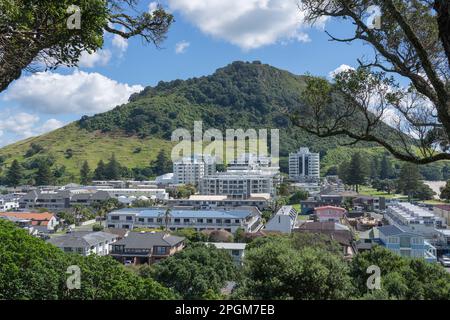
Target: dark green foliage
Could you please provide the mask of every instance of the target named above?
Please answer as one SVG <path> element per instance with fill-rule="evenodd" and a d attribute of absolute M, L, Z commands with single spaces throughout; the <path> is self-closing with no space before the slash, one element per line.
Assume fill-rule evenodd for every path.
<path fill-rule="evenodd" d="M 31 157 L 36 154 L 37 154 L 43 151 L 45 149 L 40 145 L 35 143 L 31 143 L 30 148 L 26 151 L 25 156 L 27 158 Z"/>
<path fill-rule="evenodd" d="M 446 183 L 446 185 L 441 189 L 440 198 L 444 200 L 450 200 L 450 183 L 449 179 Z"/>
<path fill-rule="evenodd" d="M 6 184 L 9 186 L 15 187 L 21 184 L 23 177 L 24 179 L 24 174 L 22 166 L 20 164 L 17 160 L 14 160 L 11 165 L 6 174 L 5 181 L 6 179 Z"/>
<path fill-rule="evenodd" d="M 388 179 L 392 179 L 393 177 L 393 170 L 392 165 L 387 154 L 385 153 L 382 158 L 381 160 L 379 178 L 382 180 Z"/>
<path fill-rule="evenodd" d="M 301 202 L 299 201 L 305 200 L 309 197 L 309 193 L 307 191 L 299 190 L 300 191 L 296 191 L 289 199 L 289 204 L 298 204 Z"/>
<path fill-rule="evenodd" d="M 51 169 L 51 167 L 47 161 L 42 161 L 39 165 L 36 175 L 35 180 L 36 185 L 49 185 L 53 184 L 54 180 L 54 175 Z"/>
<path fill-rule="evenodd" d="M 117 180 L 121 178 L 122 176 L 120 163 L 116 160 L 116 158 L 114 154 L 113 153 L 108 163 L 105 168 L 104 174 L 106 180 Z"/>
<path fill-rule="evenodd" d="M 87 161 L 84 161 L 82 166 L 80 170 L 80 182 L 82 185 L 86 185 L 90 183 L 92 180 L 91 171 L 89 165 Z"/>
<path fill-rule="evenodd" d="M 18 228 L 8 221 L 0 220 L 0 274 L 0 299 L 35 299 L 39 300 L 52 299 L 157 299 L 171 299 L 175 297 L 171 291 L 151 279 L 144 279 L 129 271 L 110 257 L 104 257 L 94 256 L 84 257 L 74 254 L 66 254 L 61 250 L 41 240 L 28 235 L 26 231 Z M 70 274 L 65 273 L 70 265 L 77 265 L 81 270 L 81 289 L 67 290 L 66 281 Z"/>
<path fill-rule="evenodd" d="M 94 172 L 94 180 L 105 180 L 106 178 L 106 166 L 102 159 L 100 160 L 97 165 L 97 167 Z"/>
<path fill-rule="evenodd" d="M 169 190 L 169 193 L 170 197 L 177 199 L 184 199 L 188 198 L 192 195 L 196 193 L 196 189 L 195 186 L 188 184 L 186 185 L 181 185 Z"/>
<path fill-rule="evenodd" d="M 379 266 L 381 273 L 381 286 L 385 296 L 387 295 L 390 299 L 413 299 L 450 300 L 450 274 L 438 264 L 429 263 L 422 259 L 411 259 L 403 258 L 390 251 L 381 247 L 375 247 L 370 251 L 359 254 L 351 261 L 351 274 L 354 280 L 355 285 L 360 295 L 366 298 L 368 297 L 363 295 L 370 293 L 366 285 L 368 275 L 366 271 L 369 266 L 374 265 Z M 375 294 L 377 290 L 371 294 Z"/>
<path fill-rule="evenodd" d="M 161 150 L 158 154 L 156 159 L 151 165 L 154 174 L 159 175 L 161 175 L 172 171 L 172 163 L 169 157 L 164 150 Z"/>
<path fill-rule="evenodd" d="M 236 270 L 231 257 L 227 252 L 202 244 L 193 244 L 177 254 L 162 261 L 154 266 L 153 276 L 155 280 L 174 290 L 185 299 L 202 299 L 211 291 L 217 295 L 225 285 L 227 281 L 235 280 L 237 275 Z"/>
<path fill-rule="evenodd" d="M 244 268 L 244 275 L 235 294 L 236 298 L 260 299 L 348 299 L 353 290 L 348 267 L 340 255 L 308 244 L 308 240 L 292 237 L 292 238 L 276 236 L 259 239 L 252 242 L 246 252 L 246 258 Z"/>

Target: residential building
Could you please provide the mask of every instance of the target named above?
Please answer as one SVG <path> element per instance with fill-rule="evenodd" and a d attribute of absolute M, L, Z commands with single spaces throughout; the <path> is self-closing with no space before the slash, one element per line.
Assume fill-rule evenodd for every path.
<path fill-rule="evenodd" d="M 272 197 L 276 197 L 276 187 L 279 181 L 279 174 L 269 170 L 257 169 L 255 170 L 228 170 L 225 172 L 221 172 L 208 176 L 203 177 L 200 181 L 200 193 L 204 195 L 225 195 L 232 199 L 246 199 L 250 198 L 252 194 L 268 194 Z"/>
<path fill-rule="evenodd" d="M 234 263 L 239 266 L 242 266 L 244 261 L 245 253 L 246 243 L 236 243 L 216 242 L 208 242 L 210 243 L 206 243 L 206 245 L 210 245 L 220 250 L 224 250 L 228 252 L 233 259 Z"/>
<path fill-rule="evenodd" d="M 434 205 L 433 208 L 433 212 L 438 216 L 444 219 L 444 223 L 447 225 L 450 225 L 450 205 L 446 204 L 441 204 L 439 205 Z"/>
<path fill-rule="evenodd" d="M 125 203 L 127 200 L 135 200 L 139 197 L 144 196 L 148 198 L 148 199 L 157 200 L 163 201 L 169 199 L 169 195 L 165 189 L 157 189 L 147 188 L 137 189 L 125 188 L 121 189 L 105 188 L 99 188 L 96 190 L 107 192 L 109 196 L 120 200 L 121 198 Z M 133 201 L 128 201 L 131 202 Z"/>
<path fill-rule="evenodd" d="M 395 225 L 403 230 L 413 233 L 417 233 L 428 239 L 435 238 L 438 234 L 436 230 L 437 229 L 445 228 L 445 219 L 434 214 L 433 211 L 405 202 L 400 202 L 389 206 L 388 206 L 384 217 L 390 224 Z"/>
<path fill-rule="evenodd" d="M 314 213 L 318 222 L 333 222 L 338 223 L 342 222 L 343 219 L 345 215 L 346 211 L 344 208 L 331 206 L 324 206 L 322 207 L 318 207 L 314 209 Z"/>
<path fill-rule="evenodd" d="M 270 194 L 251 194 L 249 198 L 245 199 L 237 199 L 231 198 L 226 195 L 192 195 L 187 199 L 169 199 L 167 203 L 171 206 L 191 207 L 197 209 L 207 209 L 221 207 L 231 208 L 235 207 L 248 206 L 253 206 L 257 207 L 261 211 L 266 209 L 270 206 L 271 202 L 271 198 Z"/>
<path fill-rule="evenodd" d="M 302 147 L 296 152 L 289 154 L 289 178 L 294 181 L 305 182 L 318 181 L 320 178 L 320 157 L 319 153 L 311 153 L 308 148 Z"/>
<path fill-rule="evenodd" d="M 40 227 L 43 229 L 51 231 L 59 224 L 54 214 L 46 212 L 42 213 L 24 212 L 6 212 L 4 213 L 0 213 L 0 218 L 12 218 L 11 219 L 24 222 L 29 221 L 29 224 L 34 227 Z"/>
<path fill-rule="evenodd" d="M 163 232 L 130 232 L 126 237 L 114 243 L 112 247 L 111 256 L 123 263 L 138 264 L 152 264 L 172 255 L 182 250 L 185 244 L 185 238 L 171 235 Z"/>
<path fill-rule="evenodd" d="M 78 231 L 52 237 L 46 241 L 58 247 L 65 252 L 70 253 L 76 253 L 85 256 L 93 254 L 101 256 L 107 255 L 110 253 L 111 245 L 117 240 L 117 236 L 113 234 L 105 232 L 98 232 Z"/>
<path fill-rule="evenodd" d="M 257 208 L 253 207 L 241 207 L 243 208 L 227 209 L 189 210 L 174 209 L 169 212 L 170 216 L 167 222 L 167 226 L 172 230 L 177 230 L 187 228 L 192 228 L 198 231 L 207 230 L 218 230 L 223 229 L 232 233 L 236 232 L 237 229 L 241 228 L 246 232 L 252 232 L 258 230 L 261 224 L 261 213 Z M 107 215 L 107 228 L 122 228 L 126 229 L 141 228 L 160 228 L 166 224 L 165 218 L 166 208 L 129 208 L 113 211 Z"/>
<path fill-rule="evenodd" d="M 357 209 L 359 209 L 363 211 L 369 212 L 384 210 L 386 209 L 386 202 L 384 197 L 359 196 L 357 197 L 352 199 L 353 206 Z"/>
<path fill-rule="evenodd" d="M 185 157 L 177 161 L 173 161 L 173 184 L 189 184 L 198 185 L 201 178 L 205 176 L 211 175 L 216 172 L 216 166 L 215 159 L 210 156 L 195 155 L 191 157 Z"/>
<path fill-rule="evenodd" d="M 436 248 L 431 245 L 421 234 L 408 232 L 394 225 L 388 225 L 386 226 L 378 227 L 378 229 L 380 244 L 392 251 L 404 257 L 423 258 L 431 262 L 436 262 Z"/>
<path fill-rule="evenodd" d="M 265 231 L 276 231 L 290 234 L 296 225 L 298 214 L 295 209 L 291 206 L 282 206 L 277 212 L 266 224 L 264 228 Z"/>
<path fill-rule="evenodd" d="M 21 196 L 23 196 L 24 195 L 14 194 L 8 194 L 4 195 L 0 195 L 0 211 L 16 210 L 19 209 L 19 201 Z"/>

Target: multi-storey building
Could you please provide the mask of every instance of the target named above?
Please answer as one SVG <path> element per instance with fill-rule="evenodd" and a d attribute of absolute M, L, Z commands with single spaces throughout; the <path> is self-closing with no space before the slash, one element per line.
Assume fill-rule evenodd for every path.
<path fill-rule="evenodd" d="M 269 170 L 258 169 L 254 170 L 228 170 L 225 172 L 219 172 L 213 175 L 203 177 L 200 182 L 200 193 L 204 195 L 225 195 L 232 199 L 247 199 L 253 194 L 268 194 L 272 197 L 276 196 L 276 189 L 279 179 L 278 173 Z"/>
<path fill-rule="evenodd" d="M 271 204 L 271 198 L 270 194 L 251 194 L 249 198 L 245 199 L 236 199 L 230 198 L 225 195 L 192 195 L 187 199 L 169 199 L 168 204 L 175 207 L 179 206 L 184 207 L 191 207 L 197 209 L 207 209 L 221 207 L 225 207 L 229 208 L 247 206 L 255 206 L 260 210 L 264 210 L 268 208 Z"/>
<path fill-rule="evenodd" d="M 0 196 L 0 211 L 5 211 L 19 209 L 19 201 L 21 196 L 17 194 L 6 194 L 8 195 L 4 195 Z"/>
<path fill-rule="evenodd" d="M 291 233 L 294 228 L 295 228 L 297 220 L 298 214 L 295 209 L 291 206 L 282 206 L 278 211 L 266 224 L 264 230 L 271 231 L 276 231 L 284 233 Z"/>
<path fill-rule="evenodd" d="M 182 158 L 181 160 L 175 161 L 173 163 L 173 182 L 176 184 L 189 184 L 198 185 L 200 179 L 204 177 L 215 173 L 216 169 L 216 166 L 214 158 L 209 156 L 193 155 L 195 156 Z"/>
<path fill-rule="evenodd" d="M 296 152 L 289 154 L 289 178 L 295 181 L 305 182 L 312 181 L 318 181 L 320 178 L 320 157 L 319 153 L 311 153 L 308 148 L 301 148 Z"/>
<path fill-rule="evenodd" d="M 176 230 L 190 228 L 200 231 L 205 230 L 224 230 L 234 233 L 238 228 L 242 228 L 246 232 L 252 232 L 257 230 L 261 224 L 261 214 L 259 210 L 253 207 L 237 208 L 233 210 L 221 210 L 217 209 L 201 210 L 171 210 L 166 215 L 166 208 L 158 208 L 130 208 L 113 211 L 107 215 L 107 228 L 114 228 L 130 229 L 139 228 L 153 228 L 157 229 L 166 225 L 171 230 Z"/>
<path fill-rule="evenodd" d="M 401 202 L 388 206 L 384 217 L 390 224 L 395 225 L 405 231 L 419 234 L 426 238 L 430 239 L 436 237 L 438 234 L 437 229 L 445 227 L 445 220 L 442 218 L 437 216 L 431 211 L 421 207 L 405 202 Z"/>
<path fill-rule="evenodd" d="M 102 232 L 98 232 L 78 231 L 54 237 L 46 241 L 58 247 L 65 252 L 72 253 L 77 253 L 84 256 L 95 254 L 101 256 L 108 255 L 111 249 L 111 245 L 116 241 L 118 237 L 110 233 Z"/>

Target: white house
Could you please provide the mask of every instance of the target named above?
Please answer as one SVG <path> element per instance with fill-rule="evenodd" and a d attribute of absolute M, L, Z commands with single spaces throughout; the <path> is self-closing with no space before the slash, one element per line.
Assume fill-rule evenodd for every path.
<path fill-rule="evenodd" d="M 295 226 L 298 215 L 295 209 L 291 206 L 282 206 L 278 211 L 266 224 L 264 230 L 271 231 L 278 231 L 284 233 L 291 233 Z"/>
<path fill-rule="evenodd" d="M 108 255 L 111 249 L 111 244 L 117 241 L 118 236 L 110 233 L 102 232 L 83 232 L 74 232 L 59 236 L 55 236 L 48 240 L 47 242 L 52 244 L 60 248 L 65 252 L 72 253 L 70 252 L 81 254 L 79 255 L 87 256 L 92 254 L 96 254 L 101 256 Z"/>
<path fill-rule="evenodd" d="M 243 263 L 244 258 L 245 254 L 246 243 L 234 243 L 216 242 L 212 242 L 210 243 L 206 243 L 206 245 L 211 245 L 215 247 L 220 250 L 224 250 L 228 252 L 231 256 L 236 265 L 242 265 Z"/>

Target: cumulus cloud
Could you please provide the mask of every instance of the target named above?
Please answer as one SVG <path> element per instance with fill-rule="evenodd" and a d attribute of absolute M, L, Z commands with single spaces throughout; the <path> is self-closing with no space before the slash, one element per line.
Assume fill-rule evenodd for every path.
<path fill-rule="evenodd" d="M 37 131 L 38 134 L 41 134 L 55 130 L 64 126 L 64 123 L 63 122 L 53 118 L 51 119 L 49 119 L 42 124 L 43 125 L 39 127 Z"/>
<path fill-rule="evenodd" d="M 176 44 L 175 49 L 176 54 L 181 54 L 185 52 L 186 50 L 190 45 L 190 43 L 186 41 L 181 41 Z"/>
<path fill-rule="evenodd" d="M 305 14 L 298 7 L 298 0 L 229 0 L 225 1 L 221 0 L 168 0 L 169 5 L 171 10 L 180 12 L 184 17 L 199 28 L 202 32 L 217 38 L 223 39 L 246 50 L 248 50 L 268 45 L 281 41 L 291 40 L 304 42 L 309 40 L 307 34 L 303 31 L 306 24 L 304 20 Z"/>
<path fill-rule="evenodd" d="M 124 38 L 119 35 L 115 34 L 112 40 L 112 46 L 119 50 L 120 54 L 121 55 L 122 55 L 127 51 L 128 45 L 128 40 Z"/>
<path fill-rule="evenodd" d="M 158 3 L 156 2 L 151 2 L 152 3 L 149 3 L 148 7 L 148 11 L 150 14 L 154 14 L 152 13 L 157 10 L 158 6 Z"/>
<path fill-rule="evenodd" d="M 350 70 L 354 70 L 356 69 L 350 66 L 345 64 L 342 64 L 334 70 L 330 72 L 328 76 L 332 79 L 334 78 L 340 73 Z"/>
<path fill-rule="evenodd" d="M 143 86 L 137 85 L 131 86 L 108 78 L 98 73 L 88 73 L 81 71 L 75 71 L 71 74 L 65 75 L 49 72 L 39 72 L 27 77 L 23 77 L 13 83 L 6 93 L 4 99 L 18 104 L 21 108 L 40 112 L 46 114 L 92 114 L 107 111 L 118 105 L 125 103 L 131 94 L 143 90 Z"/>
<path fill-rule="evenodd" d="M 111 51 L 106 49 L 107 50 L 100 50 L 96 52 L 90 53 L 86 52 L 83 52 L 81 56 L 78 64 L 80 67 L 91 68 L 98 66 L 105 66 L 110 60 L 112 56 Z"/>

